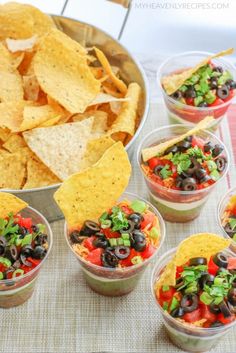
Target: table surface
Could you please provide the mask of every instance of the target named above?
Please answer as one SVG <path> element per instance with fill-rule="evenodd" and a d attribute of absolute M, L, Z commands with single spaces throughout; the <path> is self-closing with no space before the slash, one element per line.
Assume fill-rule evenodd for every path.
<path fill-rule="evenodd" d="M 1 311 L 1 329 L 0 352 L 19 353 L 56 353 L 123 352 L 182 352 L 170 343 L 161 322 L 161 318 L 151 294 L 150 283 L 150 277 L 153 265 L 150 265 L 135 291 L 125 297 L 109 298 L 97 295 L 86 286 L 77 262 L 70 252 L 65 241 L 63 233 L 63 220 L 51 224 L 54 236 L 53 250 L 40 274 L 36 289 L 31 299 L 26 303 L 19 307 Z M 188 235 L 206 231 L 220 234 L 220 229 L 217 224 L 216 211 L 216 206 L 222 196 L 231 186 L 235 186 L 236 174 L 235 162 L 236 158 L 236 123 L 234 119 L 236 112 L 236 106 L 230 112 L 228 119 L 223 122 L 218 134 L 229 149 L 232 166 L 227 177 L 216 188 L 198 219 L 188 224 L 176 224 L 166 223 L 167 230 L 165 243 L 160 251 L 160 255 L 177 244 Z M 168 124 L 163 104 L 155 83 L 155 70 L 162 58 L 160 55 L 151 58 L 147 55 L 140 54 L 138 57 L 142 63 L 149 78 L 151 93 L 151 107 L 147 122 L 136 143 L 136 148 L 144 135 L 155 128 Z M 128 190 L 144 197 L 146 196 L 146 189 L 136 162 L 136 154 L 132 158 L 133 173 Z M 234 328 L 214 350 L 215 353 L 221 352 L 228 353 L 235 352 L 236 331 Z M 51 2 L 52 12 L 60 13 L 54 9 L 54 1 Z M 58 2 L 62 10 L 64 0 Z"/>

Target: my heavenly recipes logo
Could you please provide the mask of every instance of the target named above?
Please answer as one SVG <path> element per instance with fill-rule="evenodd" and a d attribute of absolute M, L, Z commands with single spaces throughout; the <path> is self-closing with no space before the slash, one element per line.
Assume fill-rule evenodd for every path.
<path fill-rule="evenodd" d="M 146 10 L 185 10 L 183 9 L 190 10 L 216 10 L 229 9 L 230 7 L 230 2 L 221 0 L 222 1 L 211 1 L 213 0 L 205 1 L 197 1 L 193 0 L 185 1 L 180 0 L 176 1 L 170 0 L 169 1 L 163 0 L 156 1 L 150 0 L 134 0 L 134 1 L 133 5 L 135 9 Z"/>

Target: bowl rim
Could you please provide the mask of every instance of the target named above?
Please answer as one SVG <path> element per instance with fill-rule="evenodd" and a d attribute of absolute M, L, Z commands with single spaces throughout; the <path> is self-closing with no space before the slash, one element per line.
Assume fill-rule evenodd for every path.
<path fill-rule="evenodd" d="M 116 42 L 128 55 L 134 63 L 138 69 L 142 78 L 144 86 L 143 92 L 144 102 L 144 110 L 138 127 L 135 133 L 131 139 L 125 147 L 127 152 L 132 146 L 135 142 L 139 135 L 147 119 L 150 106 L 150 91 L 147 76 L 141 64 L 135 55 L 131 54 L 129 50 L 115 38 L 111 35 L 102 29 L 98 27 L 83 21 L 81 21 L 71 17 L 52 14 L 49 14 L 52 18 L 65 19 L 85 25 L 91 27 L 104 34 L 112 40 Z M 26 194 L 35 192 L 46 191 L 58 188 L 63 182 L 47 186 L 34 188 L 30 189 L 13 189 L 5 188 L 0 190 L 0 191 L 13 193 L 16 194 Z"/>
<path fill-rule="evenodd" d="M 112 268 L 95 265 L 91 263 L 90 263 L 80 256 L 74 251 L 69 241 L 69 238 L 67 234 L 67 223 L 65 220 L 64 227 L 64 234 L 67 244 L 69 248 L 76 258 L 87 266 L 91 267 L 94 270 L 103 271 L 109 273 L 115 272 L 118 273 L 124 273 L 128 271 L 135 270 L 141 268 L 146 264 L 147 265 L 152 261 L 159 252 L 163 245 L 166 235 L 166 226 L 163 218 L 160 213 L 157 209 L 155 209 L 157 208 L 144 198 L 134 193 L 128 192 L 124 192 L 120 197 L 117 202 L 119 202 L 119 199 L 124 199 L 130 197 L 128 196 L 134 197 L 139 200 L 143 201 L 148 205 L 150 209 L 157 217 L 160 223 L 160 228 L 162 232 L 160 236 L 161 236 L 161 239 L 159 244 L 152 256 L 147 259 L 141 263 L 139 264 L 134 265 L 122 268 Z"/>
<path fill-rule="evenodd" d="M 232 101 L 236 99 L 236 95 L 235 94 L 232 98 L 220 105 L 215 106 L 211 107 L 197 107 L 188 105 L 178 101 L 173 98 L 167 94 L 163 87 L 161 83 L 161 72 L 166 64 L 170 63 L 173 59 L 182 57 L 193 54 L 198 55 L 204 55 L 209 56 L 214 55 L 214 53 L 205 51 L 187 51 L 185 52 L 176 54 L 167 58 L 167 59 L 162 62 L 158 69 L 156 73 L 156 79 L 158 86 L 161 90 L 162 93 L 165 99 L 167 99 L 173 104 L 177 104 L 181 108 L 185 108 L 186 110 L 186 106 L 190 111 L 201 112 L 206 112 L 206 114 L 209 110 L 214 111 L 221 109 L 227 106 L 232 103 Z M 228 60 L 224 58 L 220 57 L 216 58 L 212 58 L 215 59 L 221 61 L 226 65 L 228 65 L 235 74 L 236 76 L 236 66 Z"/>
<path fill-rule="evenodd" d="M 188 191 L 180 190 L 176 190 L 170 189 L 164 186 L 160 185 L 160 189 L 164 190 L 175 195 L 180 195 L 184 196 L 191 195 L 196 195 L 196 192 L 200 194 L 209 191 L 215 187 L 218 183 L 220 181 L 227 175 L 231 161 L 230 160 L 230 156 L 227 148 L 225 144 L 214 134 L 208 130 L 204 129 L 200 131 L 208 134 L 211 138 L 215 138 L 224 148 L 224 152 L 226 153 L 227 161 L 227 166 L 220 178 L 213 184 L 205 188 L 198 190 Z M 175 124 L 171 125 L 166 125 L 151 131 L 146 135 L 143 138 L 139 144 L 137 151 L 136 160 L 138 164 L 139 168 L 139 170 L 143 176 L 146 181 L 151 182 L 151 183 L 157 185 L 150 179 L 152 178 L 148 178 L 141 167 L 140 160 L 139 161 L 141 154 L 141 147 L 143 144 L 151 135 L 163 130 L 173 128 L 180 128 L 178 129 L 185 128 L 192 129 L 192 126 L 188 124 Z"/>
<path fill-rule="evenodd" d="M 40 269 L 48 257 L 51 251 L 53 243 L 53 233 L 50 225 L 46 218 L 45 219 L 44 215 L 34 208 L 30 206 L 28 206 L 24 208 L 24 209 L 17 213 L 21 214 L 22 211 L 27 210 L 31 211 L 32 212 L 41 218 L 41 222 L 46 225 L 46 226 L 48 230 L 47 235 L 49 236 L 50 240 L 49 246 L 47 250 L 47 252 L 45 256 L 39 264 L 33 269 L 25 274 L 16 277 L 12 279 L 4 279 L 0 280 L 0 286 L 4 284 L 6 284 L 10 283 L 14 281 L 17 283 L 26 278 L 33 275 L 38 269 Z M 9 287 L 9 290 L 11 290 L 11 287 Z M 7 293 L 7 290 L 3 290 L 6 291 Z"/>

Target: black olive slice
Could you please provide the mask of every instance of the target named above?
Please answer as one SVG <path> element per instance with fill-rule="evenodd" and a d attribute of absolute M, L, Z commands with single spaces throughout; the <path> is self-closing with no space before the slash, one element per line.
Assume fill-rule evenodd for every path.
<path fill-rule="evenodd" d="M 224 100 L 224 99 L 228 98 L 230 91 L 227 85 L 223 84 L 225 85 L 223 85 L 217 89 L 217 95 L 219 98 Z"/>
<path fill-rule="evenodd" d="M 146 246 L 146 238 L 144 234 L 144 233 L 139 230 L 134 230 L 131 235 L 131 244 L 133 248 L 137 251 L 141 252 L 144 251 L 144 250 Z"/>
<path fill-rule="evenodd" d="M 134 222 L 133 222 L 130 220 L 128 220 L 128 226 L 119 230 L 119 231 L 121 234 L 124 233 L 131 233 L 133 231 L 135 226 Z"/>
<path fill-rule="evenodd" d="M 191 142 L 184 140 L 182 141 L 177 144 L 178 150 L 178 151 L 183 152 L 184 152 L 191 147 Z"/>
<path fill-rule="evenodd" d="M 11 245 L 10 248 L 10 250 L 11 256 L 13 260 L 17 260 L 18 256 L 18 254 L 17 247 L 15 245 Z"/>
<path fill-rule="evenodd" d="M 213 261 L 216 265 L 220 267 L 227 268 L 228 262 L 227 258 L 224 254 L 219 252 L 220 253 L 215 254 L 214 258 L 213 256 Z"/>
<path fill-rule="evenodd" d="M 185 312 L 184 313 L 184 309 L 182 307 L 178 307 L 174 309 L 173 309 L 170 314 L 171 316 L 176 318 L 181 317 L 183 316 Z"/>
<path fill-rule="evenodd" d="M 206 265 L 207 263 L 207 259 L 204 257 L 194 257 L 196 258 L 191 258 L 190 261 L 190 266 Z"/>
<path fill-rule="evenodd" d="M 176 181 L 175 179 L 175 183 L 176 187 L 181 188 L 182 188 L 182 184 L 183 180 L 181 177 L 182 176 L 177 176 Z"/>
<path fill-rule="evenodd" d="M 230 223 L 227 223 L 224 227 L 224 229 L 228 235 L 232 237 L 235 233 L 235 230 L 232 229 Z"/>
<path fill-rule="evenodd" d="M 189 177 L 189 178 L 184 179 L 182 183 L 182 189 L 185 191 L 191 191 L 196 190 L 197 186 L 196 180 L 193 178 Z"/>
<path fill-rule="evenodd" d="M 219 314 L 220 312 L 220 310 L 219 305 L 212 303 L 211 303 L 209 307 L 209 310 L 214 314 Z"/>
<path fill-rule="evenodd" d="M 32 267 L 32 263 L 28 261 L 25 255 L 24 254 L 20 254 L 20 259 L 23 264 L 29 267 Z"/>
<path fill-rule="evenodd" d="M 5 247 L 2 245 L 0 245 L 0 256 L 4 255 L 5 251 Z"/>
<path fill-rule="evenodd" d="M 102 261 L 104 267 L 112 267 L 112 268 L 117 266 L 119 262 L 119 261 L 115 254 L 110 250 L 106 249 L 102 255 L 101 257 Z"/>
<path fill-rule="evenodd" d="M 120 259 L 124 259 L 128 257 L 130 253 L 130 248 L 126 246 L 116 246 L 115 249 L 115 251 L 114 251 L 117 258 Z"/>
<path fill-rule="evenodd" d="M 34 250 L 33 249 L 31 245 L 26 245 L 24 246 L 23 246 L 21 250 L 21 254 L 25 256 L 26 257 L 30 257 L 33 253 Z"/>
<path fill-rule="evenodd" d="M 200 169 L 196 169 L 195 174 L 195 175 L 198 180 L 202 180 L 207 174 L 206 170 L 203 168 L 198 168 Z"/>
<path fill-rule="evenodd" d="M 222 152 L 223 151 L 223 147 L 221 145 L 217 144 L 216 144 L 213 149 L 212 152 L 212 156 L 215 157 L 219 156 Z"/>
<path fill-rule="evenodd" d="M 177 90 L 177 91 L 173 93 L 170 97 L 171 97 L 176 100 L 180 100 L 182 98 L 182 94 L 181 91 Z"/>
<path fill-rule="evenodd" d="M 178 152 L 178 147 L 175 145 L 172 146 L 165 150 L 165 154 L 174 153 Z"/>
<path fill-rule="evenodd" d="M 200 102 L 198 105 L 198 107 L 203 108 L 204 108 L 208 107 L 208 103 L 204 101 Z"/>
<path fill-rule="evenodd" d="M 223 157 L 218 157 L 215 161 L 215 162 L 217 166 L 217 170 L 220 172 L 224 171 L 225 167 L 227 163 L 225 158 Z"/>
<path fill-rule="evenodd" d="M 33 252 L 33 258 L 38 259 L 43 259 L 45 256 L 47 252 L 45 248 L 41 246 L 36 246 Z"/>
<path fill-rule="evenodd" d="M 230 317 L 232 314 L 228 306 L 224 300 L 219 304 L 219 306 L 220 310 L 225 318 Z"/>
<path fill-rule="evenodd" d="M 202 184 L 207 182 L 211 180 L 211 178 L 207 173 L 203 178 L 199 180 L 199 183 Z"/>
<path fill-rule="evenodd" d="M 186 294 L 182 297 L 181 302 L 181 307 L 183 308 L 184 312 L 186 312 L 188 313 L 193 311 L 197 309 L 198 305 L 198 296 L 196 294 L 190 293 L 192 294 Z"/>
<path fill-rule="evenodd" d="M 204 152 L 210 152 L 214 147 L 213 143 L 210 141 L 208 141 L 204 146 Z"/>
<path fill-rule="evenodd" d="M 218 84 L 217 79 L 216 77 L 212 77 L 210 80 L 210 88 L 213 89 L 217 89 L 218 88 Z"/>
<path fill-rule="evenodd" d="M 6 247 L 7 245 L 7 241 L 5 237 L 4 236 L 0 236 L 0 244 L 1 246 Z"/>
<path fill-rule="evenodd" d="M 217 66 L 213 68 L 213 72 L 216 72 L 223 73 L 223 68 L 221 66 Z"/>
<path fill-rule="evenodd" d="M 71 232 L 69 236 L 73 244 L 74 243 L 80 243 L 79 236 L 80 238 L 80 232 L 77 230 L 75 230 Z"/>
<path fill-rule="evenodd" d="M 100 228 L 98 224 L 97 223 L 90 220 L 86 220 L 83 225 L 82 229 L 80 231 L 80 235 L 89 236 L 91 236 L 100 231 Z"/>
<path fill-rule="evenodd" d="M 225 82 L 225 83 L 230 90 L 235 89 L 236 89 L 236 82 L 234 80 L 230 79 Z"/>
<path fill-rule="evenodd" d="M 219 321 L 214 321 L 216 322 L 211 323 L 210 327 L 212 328 L 219 327 L 223 326 L 224 324 L 223 323 Z"/>
<path fill-rule="evenodd" d="M 214 278 L 216 278 L 212 275 L 207 273 L 203 273 L 200 278 L 199 281 L 200 288 L 203 289 L 205 284 L 210 285 L 212 285 L 214 282 Z"/>
<path fill-rule="evenodd" d="M 193 86 L 190 86 L 184 93 L 184 97 L 187 98 L 195 98 L 196 96 L 197 95 L 195 90 Z"/>
<path fill-rule="evenodd" d="M 163 166 L 159 165 L 157 165 L 154 169 L 153 171 L 155 175 L 160 176 L 160 172 L 163 168 Z"/>
<path fill-rule="evenodd" d="M 109 242 L 105 237 L 103 233 L 103 237 L 101 236 L 97 237 L 93 242 L 93 245 L 98 248 L 102 248 L 104 249 L 108 247 L 109 243 Z"/>
<path fill-rule="evenodd" d="M 131 222 L 133 222 L 135 230 L 136 229 L 140 229 L 141 225 L 141 221 L 142 222 L 144 218 L 143 217 L 140 213 L 136 212 L 131 214 L 130 214 L 128 218 Z"/>
<path fill-rule="evenodd" d="M 231 288 L 229 292 L 228 293 L 228 301 L 234 306 L 236 306 L 236 288 Z"/>

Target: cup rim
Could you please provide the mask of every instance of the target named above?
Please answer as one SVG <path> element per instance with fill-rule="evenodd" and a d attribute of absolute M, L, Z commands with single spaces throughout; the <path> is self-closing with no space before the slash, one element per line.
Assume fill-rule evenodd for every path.
<path fill-rule="evenodd" d="M 65 220 L 64 227 L 64 235 L 68 246 L 77 259 L 87 266 L 94 270 L 103 271 L 109 273 L 113 272 L 118 273 L 124 273 L 133 270 L 139 269 L 148 264 L 153 260 L 160 250 L 164 242 L 166 234 L 166 228 L 165 223 L 160 213 L 150 202 L 134 193 L 128 192 L 125 192 L 119 197 L 123 199 L 123 198 L 131 196 L 131 197 L 135 197 L 139 200 L 144 201 L 149 207 L 153 213 L 157 216 L 160 223 L 161 235 L 161 237 L 160 242 L 153 255 L 144 261 L 142 263 L 122 268 L 112 268 L 100 266 L 91 263 L 87 261 L 82 257 L 77 254 L 73 249 L 69 241 L 69 238 L 67 234 L 67 223 Z"/>
<path fill-rule="evenodd" d="M 211 107 L 199 107 L 191 106 L 175 100 L 166 93 L 161 83 L 161 73 L 165 65 L 171 62 L 173 59 L 182 57 L 193 54 L 198 55 L 204 55 L 209 56 L 214 55 L 214 53 L 202 51 L 185 51 L 187 52 L 180 53 L 169 57 L 165 60 L 162 63 L 157 70 L 156 74 L 156 78 L 158 86 L 161 90 L 162 93 L 165 98 L 169 100 L 172 104 L 174 104 L 178 103 L 178 104 L 180 108 L 184 108 L 189 107 L 187 108 L 191 111 L 198 112 L 206 112 L 206 114 L 209 110 L 214 111 L 225 107 L 231 104 L 232 102 L 236 97 L 236 96 L 234 96 L 227 101 L 220 105 L 215 106 Z M 233 63 L 226 59 L 221 57 L 215 59 L 222 61 L 226 65 L 230 66 L 231 70 L 234 71 L 234 72 L 236 76 L 236 68 Z"/>
<path fill-rule="evenodd" d="M 200 130 L 207 134 L 211 137 L 216 139 L 218 143 L 222 145 L 223 148 L 224 146 L 224 152 L 226 153 L 227 161 L 227 166 L 220 178 L 213 184 L 208 186 L 205 188 L 198 190 L 189 191 L 179 190 L 174 190 L 166 187 L 162 185 L 160 185 L 160 189 L 167 191 L 172 194 L 175 195 L 180 195 L 185 196 L 192 195 L 196 195 L 196 193 L 201 194 L 205 192 L 209 191 L 215 187 L 218 183 L 220 181 L 225 177 L 228 172 L 230 163 L 230 156 L 228 151 L 225 145 L 216 135 L 209 131 L 204 129 L 205 130 Z M 157 184 L 150 180 L 152 179 L 147 177 L 142 168 L 139 160 L 139 156 L 141 156 L 141 147 L 145 141 L 149 139 L 151 135 L 157 133 L 166 129 L 175 128 L 185 128 L 192 129 L 192 126 L 187 124 L 174 124 L 172 125 L 166 125 L 159 128 L 153 130 L 143 137 L 143 138 L 139 144 L 137 151 L 137 162 L 140 170 L 145 179 L 155 185 Z"/>
<path fill-rule="evenodd" d="M 53 235 L 51 227 L 49 223 L 45 217 L 37 210 L 32 207 L 28 206 L 21 211 L 28 210 L 29 210 L 40 217 L 43 224 L 44 223 L 48 229 L 48 234 L 46 234 L 50 237 L 50 241 L 49 246 L 47 250 L 47 252 L 45 256 L 39 264 L 33 269 L 25 274 L 18 276 L 14 278 L 8 279 L 4 279 L 0 280 L 0 286 L 5 284 L 12 283 L 14 280 L 15 284 L 16 284 L 21 281 L 21 280 L 33 275 L 37 270 L 39 270 L 44 263 L 48 257 L 50 252 L 51 252 L 53 241 Z M 10 290 L 11 290 L 10 286 L 9 289 Z"/>
<path fill-rule="evenodd" d="M 204 332 L 205 333 L 211 334 L 216 331 L 220 332 L 226 330 L 230 328 L 236 324 L 236 320 L 228 324 L 218 327 L 209 328 L 193 326 L 188 326 L 180 321 L 178 321 L 169 314 L 169 313 L 165 312 L 161 306 L 156 298 L 155 293 L 153 282 L 155 277 L 156 269 L 159 265 L 159 264 L 164 262 L 166 258 L 173 254 L 174 255 L 177 249 L 177 247 L 170 249 L 161 256 L 155 265 L 152 271 L 151 276 L 151 288 L 153 299 L 155 300 L 156 304 L 162 315 L 164 317 L 168 318 L 175 326 L 179 326 L 184 329 L 188 329 L 190 331 L 190 335 L 193 333 L 198 333 L 200 334 Z M 236 254 L 232 252 L 229 248 L 228 248 L 223 251 L 226 251 L 232 255 L 232 256 L 236 257 Z M 166 264 L 166 266 L 169 262 L 169 260 Z"/>
<path fill-rule="evenodd" d="M 218 204 L 217 211 L 217 218 L 218 224 L 223 232 L 224 237 L 230 240 L 231 240 L 232 244 L 235 245 L 236 245 L 236 243 L 226 232 L 223 226 L 222 227 L 221 216 L 221 210 L 223 206 L 225 200 L 228 199 L 229 201 L 229 197 L 231 193 L 235 193 L 236 196 L 236 187 L 232 187 L 222 196 Z"/>

